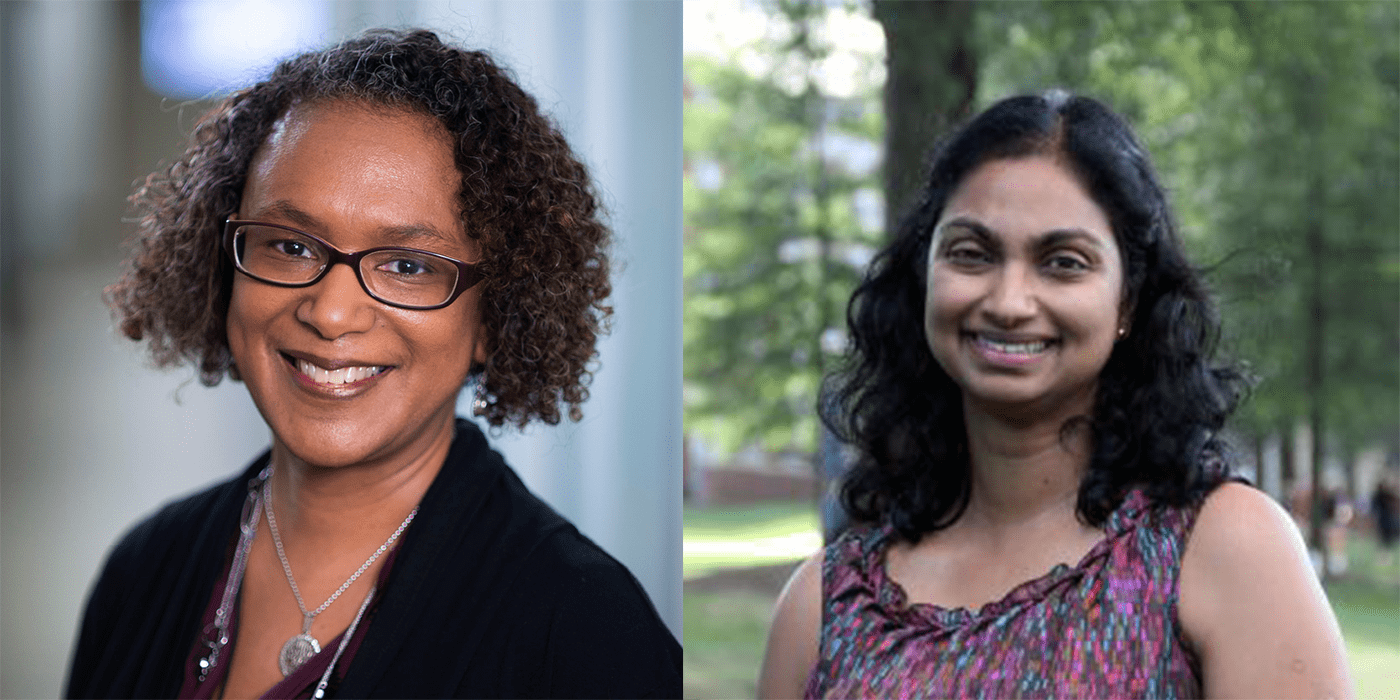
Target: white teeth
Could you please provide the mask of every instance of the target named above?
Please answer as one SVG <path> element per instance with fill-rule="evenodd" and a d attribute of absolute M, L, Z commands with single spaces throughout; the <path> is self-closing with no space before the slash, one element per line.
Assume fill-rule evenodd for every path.
<path fill-rule="evenodd" d="M 296 365 L 299 371 L 312 379 L 315 383 L 339 385 L 356 382 L 378 374 L 385 370 L 382 366 L 355 366 L 332 370 L 325 369 L 304 360 L 298 359 Z"/>
<path fill-rule="evenodd" d="M 1009 354 L 1015 354 L 1028 355 L 1038 353 L 1044 351 L 1049 344 L 1045 341 L 1038 341 L 1026 343 L 1005 343 L 993 340 L 983 337 L 979 337 L 980 342 L 992 349 L 998 352 Z"/>

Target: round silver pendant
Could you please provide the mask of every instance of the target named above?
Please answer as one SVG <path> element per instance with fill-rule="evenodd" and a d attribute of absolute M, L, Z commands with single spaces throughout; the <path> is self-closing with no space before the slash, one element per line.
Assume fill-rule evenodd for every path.
<path fill-rule="evenodd" d="M 279 668 L 285 677 L 290 675 L 303 665 L 307 661 L 321 651 L 318 640 L 308 634 L 303 633 L 290 638 L 283 646 L 278 660 Z"/>

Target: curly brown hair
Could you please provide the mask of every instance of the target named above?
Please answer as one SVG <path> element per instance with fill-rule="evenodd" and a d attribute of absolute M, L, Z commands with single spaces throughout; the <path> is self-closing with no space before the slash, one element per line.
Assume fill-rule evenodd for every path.
<path fill-rule="evenodd" d="M 238 209 L 250 161 L 279 118 L 294 104 L 346 100 L 431 114 L 453 135 L 455 163 L 462 177 L 461 217 L 482 248 L 481 320 L 489 351 L 485 365 L 472 368 L 487 404 L 482 415 L 494 427 L 509 422 L 522 427 L 534 418 L 557 425 L 562 402 L 575 422 L 583 416 L 579 406 L 587 398 L 596 339 L 613 311 L 604 302 L 611 291 L 606 249 L 611 236 L 587 170 L 537 104 L 487 54 L 446 45 L 433 32 L 376 29 L 322 51 L 303 54 L 281 63 L 266 80 L 228 96 L 197 123 L 184 156 L 148 177 L 130 198 L 139 219 L 125 273 L 104 294 L 126 337 L 147 341 L 157 367 L 194 362 L 205 385 L 215 386 L 226 373 L 238 380 L 225 331 L 234 268 L 219 247 L 223 220 Z"/>

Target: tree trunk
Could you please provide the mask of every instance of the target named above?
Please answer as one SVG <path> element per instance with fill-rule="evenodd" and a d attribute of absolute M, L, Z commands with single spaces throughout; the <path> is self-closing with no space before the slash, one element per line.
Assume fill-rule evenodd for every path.
<path fill-rule="evenodd" d="M 1358 456 L 1358 452 L 1355 448 L 1348 446 L 1343 448 L 1343 454 L 1342 466 L 1345 478 L 1345 497 L 1354 504 L 1360 501 L 1362 496 L 1358 488 L 1356 469 L 1356 463 Z"/>
<path fill-rule="evenodd" d="M 883 94 L 886 123 L 884 173 L 886 234 L 892 236 L 904 214 L 915 204 L 926 177 L 927 157 L 937 139 L 971 111 L 977 87 L 977 63 L 971 39 L 976 4 L 960 1 L 903 2 L 896 0 L 873 0 L 873 15 L 882 25 L 886 39 L 887 76 Z"/>
<path fill-rule="evenodd" d="M 1323 296 L 1324 292 L 1323 264 L 1326 259 L 1326 248 L 1323 236 L 1321 213 L 1325 211 L 1325 193 L 1320 171 L 1311 171 L 1308 189 L 1309 218 L 1306 233 L 1309 299 L 1311 322 L 1307 328 L 1306 348 L 1307 356 L 1307 372 L 1305 392 L 1309 399 L 1309 423 L 1312 436 L 1311 449 L 1311 468 L 1312 490 L 1310 529 L 1311 544 L 1321 552 L 1325 563 L 1328 553 L 1324 516 L 1329 509 L 1325 508 L 1322 475 L 1325 459 L 1326 434 L 1324 421 L 1325 375 L 1326 309 Z M 1299 111 L 1314 154 L 1318 152 L 1318 131 L 1322 126 L 1317 107 L 1305 100 Z M 1305 72 L 1303 80 L 1318 84 L 1317 76 Z M 1328 578 L 1325 564 L 1322 568 L 1323 578 Z"/>
<path fill-rule="evenodd" d="M 1291 497 L 1294 490 L 1297 486 L 1297 477 L 1295 467 L 1295 448 L 1294 419 L 1290 418 L 1282 422 L 1280 430 L 1280 457 L 1283 489 L 1285 502 L 1291 503 Z"/>
<path fill-rule="evenodd" d="M 1255 474 L 1254 481 L 1257 486 L 1263 489 L 1268 493 L 1270 489 L 1270 478 L 1266 469 L 1265 446 L 1266 439 L 1258 435 L 1249 437 L 1250 445 L 1252 449 L 1255 467 Z M 1271 496 L 1276 495 L 1270 492 Z"/>

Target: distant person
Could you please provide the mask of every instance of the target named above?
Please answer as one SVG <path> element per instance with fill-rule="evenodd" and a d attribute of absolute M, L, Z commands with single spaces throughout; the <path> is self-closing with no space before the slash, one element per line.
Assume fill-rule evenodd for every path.
<path fill-rule="evenodd" d="M 227 376 L 243 382 L 271 431 L 271 449 L 231 480 L 166 507 L 131 530 L 112 551 L 87 604 L 67 684 L 70 697 L 534 697 L 678 697 L 682 689 L 680 648 L 629 571 L 528 491 L 472 422 L 454 417 L 458 394 L 469 381 L 476 389 L 475 412 L 492 425 L 578 420 L 609 292 L 608 240 L 592 181 L 564 138 L 526 93 L 486 54 L 446 45 L 430 32 L 375 30 L 341 44 L 284 61 L 266 80 L 226 98 L 196 125 L 189 150 L 132 196 L 141 218 L 127 272 L 107 293 L 123 332 L 146 342 L 160 365 L 191 361 L 209 386 Z"/>
<path fill-rule="evenodd" d="M 1323 510 L 1324 526 L 1323 530 L 1326 541 L 1326 551 L 1325 564 L 1328 575 L 1335 576 L 1345 575 L 1349 568 L 1348 546 L 1347 542 L 1349 529 L 1356 510 L 1346 492 L 1335 487 L 1323 490 L 1324 505 Z"/>
<path fill-rule="evenodd" d="M 1353 690 L 1341 634 L 1293 521 L 1270 497 L 1232 479 L 1220 432 L 1241 394 L 1243 376 L 1229 364 L 1212 364 L 1217 315 L 1198 273 L 1188 261 L 1147 154 L 1122 119 L 1096 100 L 1054 92 L 1001 100 L 939 146 L 920 203 L 874 262 L 850 303 L 852 346 L 848 364 L 828 387 L 839 410 L 826 413 L 831 429 L 861 450 L 842 493 L 856 526 L 798 568 L 778 602 L 759 685 L 760 697 L 1349 697 Z"/>
<path fill-rule="evenodd" d="M 1378 539 L 1380 547 L 1380 563 L 1382 567 L 1389 567 L 1393 562 L 1397 543 L 1400 539 L 1400 487 L 1396 487 L 1400 480 L 1392 473 L 1387 473 L 1378 482 L 1371 498 L 1371 511 L 1375 520 Z"/>

